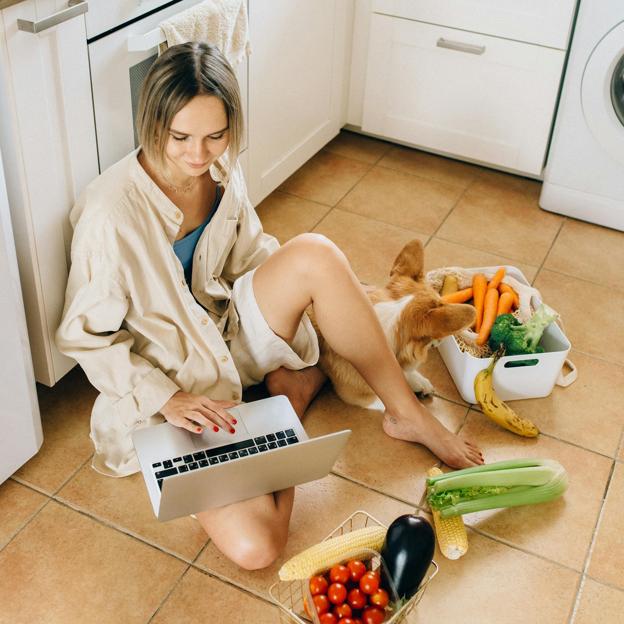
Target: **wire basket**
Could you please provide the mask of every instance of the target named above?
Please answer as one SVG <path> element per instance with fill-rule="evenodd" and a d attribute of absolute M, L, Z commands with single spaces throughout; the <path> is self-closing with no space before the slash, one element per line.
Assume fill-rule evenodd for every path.
<path fill-rule="evenodd" d="M 310 624 L 311 620 L 305 612 L 303 601 L 306 594 L 306 587 L 308 579 L 302 580 L 278 581 L 269 588 L 269 594 L 273 601 L 279 608 L 280 623 L 287 624 L 295 623 L 300 624 Z M 432 561 L 430 569 L 421 584 L 417 592 L 394 613 L 384 624 L 398 624 L 403 621 L 411 611 L 420 601 L 428 585 L 438 572 L 439 568 L 435 561 Z M 351 515 L 338 527 L 327 536 L 323 541 L 348 533 L 355 530 L 371 526 L 380 526 L 388 528 L 383 524 L 364 511 L 358 510 Z"/>

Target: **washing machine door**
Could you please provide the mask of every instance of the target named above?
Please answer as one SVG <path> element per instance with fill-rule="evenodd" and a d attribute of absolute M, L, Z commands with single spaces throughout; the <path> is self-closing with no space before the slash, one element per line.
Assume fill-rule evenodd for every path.
<path fill-rule="evenodd" d="M 595 47 L 586 64 L 583 75 L 581 91 L 583 115 L 588 126 L 597 142 L 618 162 L 624 165 L 624 22 L 620 22 L 605 35 Z"/>

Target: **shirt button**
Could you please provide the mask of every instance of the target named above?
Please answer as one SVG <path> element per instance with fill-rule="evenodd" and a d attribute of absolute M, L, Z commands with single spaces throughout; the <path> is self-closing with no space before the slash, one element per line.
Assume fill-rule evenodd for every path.
<path fill-rule="evenodd" d="M 182 213 L 180 211 L 176 211 L 175 214 L 176 219 L 178 219 L 178 220 L 182 218 Z"/>
<path fill-rule="evenodd" d="M 186 287 L 186 282 L 183 278 L 180 283 L 182 284 L 180 285 L 184 287 L 185 285 Z"/>
<path fill-rule="evenodd" d="M 228 356 L 226 355 L 220 357 L 221 362 L 227 362 L 228 360 Z"/>
<path fill-rule="evenodd" d="M 208 319 L 206 318 L 202 318 L 201 321 L 202 325 L 207 325 L 208 323 Z"/>
<path fill-rule="evenodd" d="M 232 395 L 232 400 L 236 400 L 235 401 L 239 400 L 239 394 L 237 392 L 233 392 Z"/>

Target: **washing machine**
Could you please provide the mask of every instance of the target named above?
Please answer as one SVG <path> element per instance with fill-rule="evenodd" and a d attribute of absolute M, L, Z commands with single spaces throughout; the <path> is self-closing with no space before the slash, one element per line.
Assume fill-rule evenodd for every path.
<path fill-rule="evenodd" d="M 551 144 L 544 173 L 544 181 L 539 203 L 544 209 L 624 231 L 624 3 L 619 0 L 580 0 L 579 8 Z"/>

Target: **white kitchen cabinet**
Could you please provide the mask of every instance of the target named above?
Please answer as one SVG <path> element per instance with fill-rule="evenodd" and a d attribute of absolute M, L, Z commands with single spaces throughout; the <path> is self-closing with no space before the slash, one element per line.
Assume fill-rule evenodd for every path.
<path fill-rule="evenodd" d="M 256 205 L 335 136 L 346 121 L 346 114 L 353 8 L 352 0 L 253 0 L 249 5 L 250 36 L 252 53 L 249 59 L 249 176 L 247 182 L 252 203 Z"/>
<path fill-rule="evenodd" d="M 371 18 L 362 123 L 363 131 L 439 152 L 534 175 L 541 172 L 558 92 L 565 54 L 562 50 L 373 13 Z"/>
<path fill-rule="evenodd" d="M 59 353 L 53 340 L 63 308 L 71 233 L 68 218 L 69 209 L 84 186 L 98 174 L 98 169 L 84 19 L 79 15 L 37 34 L 18 30 L 18 19 L 36 21 L 67 7 L 67 2 L 59 0 L 27 0 L 2 10 L 0 28 L 0 136 L 23 295 L 36 380 L 51 386 L 76 364 Z"/>
<path fill-rule="evenodd" d="M 365 0 L 372 3 L 372 11 L 376 13 L 416 20 L 431 24 L 435 24 L 545 46 L 563 49 L 567 47 L 577 0 L 446 0 L 442 2 L 438 0 Z"/>

